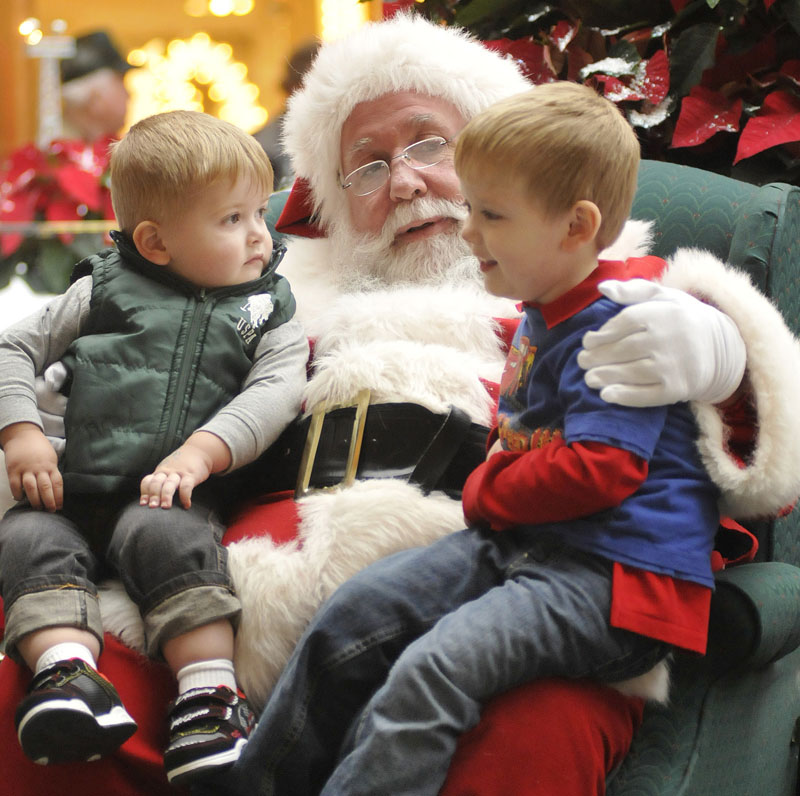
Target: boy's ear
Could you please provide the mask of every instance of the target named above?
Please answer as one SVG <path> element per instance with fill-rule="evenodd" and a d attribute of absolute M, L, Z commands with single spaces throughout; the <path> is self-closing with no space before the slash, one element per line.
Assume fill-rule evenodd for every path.
<path fill-rule="evenodd" d="M 596 204 L 588 200 L 579 200 L 570 210 L 569 228 L 562 242 L 562 247 L 566 251 L 571 252 L 592 241 L 597 237 L 602 220 L 602 216 Z"/>
<path fill-rule="evenodd" d="M 160 228 L 157 222 L 145 220 L 138 223 L 132 234 L 133 241 L 139 253 L 148 260 L 158 265 L 167 265 L 170 260 L 170 256 L 162 240 Z"/>

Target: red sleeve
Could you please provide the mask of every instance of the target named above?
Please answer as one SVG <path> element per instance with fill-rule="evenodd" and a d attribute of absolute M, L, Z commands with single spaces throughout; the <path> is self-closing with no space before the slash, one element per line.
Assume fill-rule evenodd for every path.
<path fill-rule="evenodd" d="M 568 445 L 561 438 L 554 438 L 551 443 L 543 447 L 521 452 L 501 451 L 479 466 L 467 479 L 462 497 L 465 516 L 470 524 L 487 524 L 495 531 L 522 524 L 534 524 L 575 519 L 615 506 L 638 489 L 649 473 L 647 461 L 627 451 L 600 443 L 590 441 Z"/>

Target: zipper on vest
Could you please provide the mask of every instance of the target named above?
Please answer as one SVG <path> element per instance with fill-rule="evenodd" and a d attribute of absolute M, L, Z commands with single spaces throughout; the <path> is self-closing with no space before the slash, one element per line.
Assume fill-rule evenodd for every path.
<path fill-rule="evenodd" d="M 169 422 L 164 439 L 164 448 L 161 458 L 174 450 L 177 443 L 176 437 L 180 417 L 184 414 L 185 408 L 183 401 L 190 378 L 192 366 L 196 359 L 195 348 L 198 339 L 202 319 L 205 313 L 207 296 L 205 288 L 201 288 L 196 300 L 184 346 L 184 354 L 181 360 L 174 394 L 177 400 L 173 404 L 170 414 Z"/>

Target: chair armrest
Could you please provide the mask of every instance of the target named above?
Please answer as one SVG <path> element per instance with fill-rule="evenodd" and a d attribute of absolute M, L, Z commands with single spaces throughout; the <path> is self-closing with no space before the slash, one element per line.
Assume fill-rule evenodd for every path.
<path fill-rule="evenodd" d="M 708 665 L 718 673 L 739 669 L 758 669 L 788 654 L 800 645 L 800 568 L 781 562 L 761 562 L 737 566 L 719 573 L 716 578 L 716 591 L 712 598 L 707 659 Z"/>

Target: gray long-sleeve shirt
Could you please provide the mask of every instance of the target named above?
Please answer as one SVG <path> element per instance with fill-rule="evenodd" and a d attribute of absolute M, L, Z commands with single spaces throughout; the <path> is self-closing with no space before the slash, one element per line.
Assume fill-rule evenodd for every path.
<path fill-rule="evenodd" d="M 230 450 L 234 469 L 253 461 L 272 443 L 299 412 L 302 392 L 305 385 L 309 343 L 299 322 L 290 321 L 264 334 L 255 352 L 253 364 L 244 381 L 240 393 L 199 429 L 214 434 L 224 441 Z M 78 280 L 64 293 L 54 299 L 37 312 L 0 332 L 0 429 L 17 422 L 31 422 L 42 428 L 36 402 L 33 379 L 61 357 L 80 333 L 89 312 L 93 277 L 87 276 Z"/>

